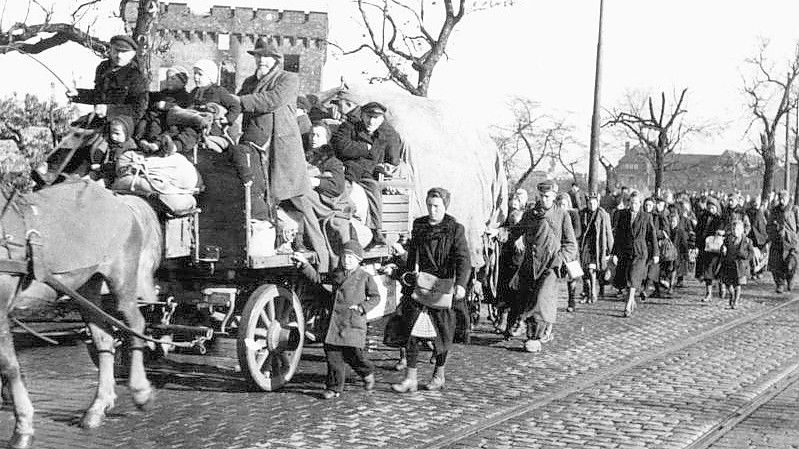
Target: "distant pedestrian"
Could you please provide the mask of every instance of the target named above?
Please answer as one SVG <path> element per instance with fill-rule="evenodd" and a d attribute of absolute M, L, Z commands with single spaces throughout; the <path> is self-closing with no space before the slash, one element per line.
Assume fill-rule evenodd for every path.
<path fill-rule="evenodd" d="M 769 256 L 769 268 L 772 272 L 776 286 L 776 292 L 781 293 L 786 289 L 791 292 L 793 279 L 797 265 L 797 253 L 799 249 L 799 210 L 790 204 L 789 194 L 787 190 L 781 190 L 777 197 L 777 203 L 771 210 L 767 227 L 771 245 Z"/>
<path fill-rule="evenodd" d="M 574 232 L 575 238 L 579 239 L 582 234 L 581 224 L 579 216 L 579 210 L 573 206 L 572 198 L 582 196 L 577 194 L 579 188 L 576 184 L 572 184 L 572 190 L 568 194 L 562 193 L 557 196 L 558 203 L 559 207 L 568 213 L 572 226 Z M 576 308 L 577 296 L 577 289 L 583 278 L 577 279 L 567 278 L 567 285 L 568 298 L 567 307 L 567 312 L 574 312 Z"/>
<path fill-rule="evenodd" d="M 702 302 L 711 301 L 713 281 L 717 279 L 721 255 L 721 249 L 725 232 L 725 224 L 721 214 L 720 204 L 716 198 L 709 196 L 706 200 L 706 210 L 701 214 L 696 230 L 696 244 L 698 251 L 696 270 L 696 277 L 705 284 L 705 295 Z M 721 293 L 722 289 L 721 284 L 719 288 Z"/>
<path fill-rule="evenodd" d="M 598 273 L 604 273 L 608 266 L 608 258 L 614 243 L 614 238 L 609 214 L 599 206 L 599 199 L 597 194 L 590 194 L 588 198 L 588 206 L 580 212 L 581 233 L 578 238 L 580 258 L 584 273 L 583 281 L 584 301 L 593 303 L 597 301 L 599 288 Z"/>
<path fill-rule="evenodd" d="M 739 302 L 741 293 L 741 286 L 746 284 L 749 273 L 749 260 L 752 254 L 753 245 L 749 238 L 744 234 L 745 223 L 741 220 L 736 220 L 731 224 L 732 234 L 726 236 L 724 245 L 722 249 L 722 259 L 720 273 L 720 277 L 725 287 L 728 291 L 729 298 L 729 304 L 732 309 L 736 308 Z"/>

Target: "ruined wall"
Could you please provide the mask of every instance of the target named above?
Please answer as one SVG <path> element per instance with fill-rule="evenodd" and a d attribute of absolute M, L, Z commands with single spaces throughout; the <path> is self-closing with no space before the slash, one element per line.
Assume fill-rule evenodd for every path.
<path fill-rule="evenodd" d="M 211 59 L 224 68 L 221 83 L 232 90 L 237 90 L 245 78 L 255 71 L 254 58 L 246 52 L 251 50 L 259 37 L 270 39 L 287 57 L 287 70 L 298 71 L 300 78 L 300 94 L 316 92 L 320 89 L 322 70 L 326 59 L 328 27 L 328 18 L 326 12 L 222 7 L 215 5 L 207 15 L 193 14 L 186 4 L 179 3 L 160 4 L 160 16 L 153 45 L 166 50 L 154 54 L 152 63 L 153 71 L 153 89 L 158 89 L 159 67 L 162 71 L 173 65 L 180 65 L 190 70 L 194 62 L 204 58 Z M 137 4 L 132 2 L 128 4 L 128 18 L 135 21 Z M 264 5 L 269 6 L 269 0 L 264 0 Z M 193 88 L 191 80 L 188 88 Z"/>

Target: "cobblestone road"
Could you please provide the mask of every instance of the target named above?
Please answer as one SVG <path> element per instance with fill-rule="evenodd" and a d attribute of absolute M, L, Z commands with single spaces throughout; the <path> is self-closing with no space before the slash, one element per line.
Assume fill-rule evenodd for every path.
<path fill-rule="evenodd" d="M 505 342 L 491 333 L 478 333 L 470 346 L 457 345 L 448 367 L 446 390 L 401 396 L 390 392 L 389 383 L 400 380 L 401 374 L 389 370 L 395 352 L 383 349 L 370 354 L 378 366 L 378 389 L 372 394 L 364 393 L 354 378 L 343 397 L 326 403 L 317 399 L 325 377 L 321 348 L 308 349 L 293 383 L 277 393 L 250 392 L 233 369 L 236 360 L 223 357 L 200 359 L 181 357 L 150 370 L 150 376 L 159 389 L 154 409 L 141 413 L 130 403 L 125 385 L 118 385 L 119 401 L 105 426 L 91 434 L 74 425 L 91 399 L 95 372 L 82 346 L 26 348 L 19 353 L 37 411 L 37 447 L 231 448 L 436 447 L 686 447 L 799 364 L 799 299 L 774 295 L 769 284 L 749 286 L 741 307 L 732 311 L 720 300 L 700 304 L 697 284 L 682 291 L 681 298 L 649 301 L 630 319 L 621 318 L 623 303 L 607 300 L 583 307 L 573 314 L 561 313 L 554 341 L 540 354 L 523 353 L 520 340 Z M 0 414 L 0 438 L 6 438 L 11 432 L 12 415 L 6 407 Z M 420 367 L 420 377 L 425 381 L 432 369 L 430 365 Z"/>

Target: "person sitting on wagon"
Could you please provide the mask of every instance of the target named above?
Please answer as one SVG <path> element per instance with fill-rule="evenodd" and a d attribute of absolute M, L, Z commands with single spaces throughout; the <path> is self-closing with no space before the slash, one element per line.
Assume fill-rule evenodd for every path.
<path fill-rule="evenodd" d="M 366 313 L 376 307 L 380 300 L 380 294 L 374 279 L 360 267 L 363 256 L 363 249 L 357 241 L 351 240 L 344 244 L 341 261 L 341 267 L 331 273 L 330 280 L 333 286 L 333 301 L 330 307 L 330 320 L 324 341 L 324 348 L 328 366 L 326 388 L 322 394 L 322 399 L 332 399 L 339 396 L 343 391 L 346 378 L 347 365 L 351 366 L 363 380 L 365 390 L 372 391 L 375 385 L 374 366 L 364 353 L 367 325 Z M 307 260 L 302 253 L 296 253 L 293 258 L 306 277 L 314 283 L 322 284 L 322 277 Z"/>
<path fill-rule="evenodd" d="M 134 123 L 139 120 L 147 109 L 148 101 L 147 81 L 136 60 L 138 46 L 132 37 L 125 35 L 116 35 L 110 41 L 109 58 L 101 62 L 96 69 L 93 89 L 71 89 L 66 93 L 72 102 L 95 105 L 95 116 L 112 118 L 121 115 L 126 115 L 133 119 Z"/>
<path fill-rule="evenodd" d="M 331 142 L 338 158 L 342 160 L 345 166 L 345 175 L 348 181 L 361 185 L 366 192 L 369 203 L 369 225 L 373 233 L 373 238 L 368 248 L 386 244 L 382 234 L 382 197 L 380 184 L 375 180 L 375 174 L 381 172 L 389 172 L 400 163 L 400 140 L 395 131 L 387 126 L 383 128 L 387 108 L 378 102 L 371 102 L 361 107 L 360 121 L 345 120 L 335 132 Z"/>
<path fill-rule="evenodd" d="M 185 70 L 180 67 L 174 67 L 167 70 L 167 76 L 162 90 L 151 95 L 151 104 L 144 116 L 137 124 L 134 137 L 143 153 L 152 154 L 159 152 L 165 154 L 177 153 L 187 154 L 199 143 L 200 131 L 190 126 L 179 126 L 175 124 L 170 124 L 169 113 L 177 108 L 187 108 L 191 102 L 191 98 L 185 88 L 188 76 Z"/>
<path fill-rule="evenodd" d="M 213 61 L 206 59 L 196 61 L 193 68 L 195 88 L 191 93 L 192 102 L 191 107 L 199 111 L 216 112 L 208 105 L 220 105 L 225 108 L 224 113 L 224 119 L 219 123 L 215 121 L 208 133 L 212 136 L 220 137 L 225 135 L 224 125 L 234 126 L 242 111 L 242 107 L 236 96 L 232 94 L 225 88 L 218 84 L 218 77 L 219 69 Z M 234 130 L 229 136 L 232 140 L 236 139 L 238 133 Z"/>

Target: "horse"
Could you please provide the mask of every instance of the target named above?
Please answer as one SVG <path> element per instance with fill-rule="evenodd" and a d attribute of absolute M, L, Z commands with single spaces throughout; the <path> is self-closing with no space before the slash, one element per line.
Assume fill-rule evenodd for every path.
<path fill-rule="evenodd" d="M 128 326 L 141 336 L 145 327 L 145 321 L 138 307 L 138 299 L 157 301 L 154 274 L 160 263 L 163 249 L 163 237 L 157 215 L 148 203 L 139 197 L 114 194 L 93 181 L 62 182 L 27 194 L 3 191 L 0 197 L 0 260 L 0 305 L 5 313 L 0 313 L 0 374 L 13 403 L 16 424 L 9 443 L 11 448 L 30 448 L 33 441 L 33 421 L 34 409 L 23 381 L 13 344 L 8 315 L 15 306 L 15 298 L 37 288 L 40 292 L 44 283 L 49 294 L 40 297 L 58 297 L 52 290 L 64 292 L 75 291 L 109 313 L 121 316 Z M 98 386 L 93 400 L 79 423 L 85 428 L 95 428 L 102 424 L 106 414 L 113 406 L 116 398 L 114 372 L 114 340 L 111 326 L 89 311 L 82 309 L 82 315 L 88 326 L 98 355 Z M 143 362 L 144 340 L 131 335 L 129 386 L 135 404 L 144 410 L 154 399 L 154 391 L 146 375 Z M 114 301 L 102 301 L 100 288 L 104 282 L 108 285 Z"/>

